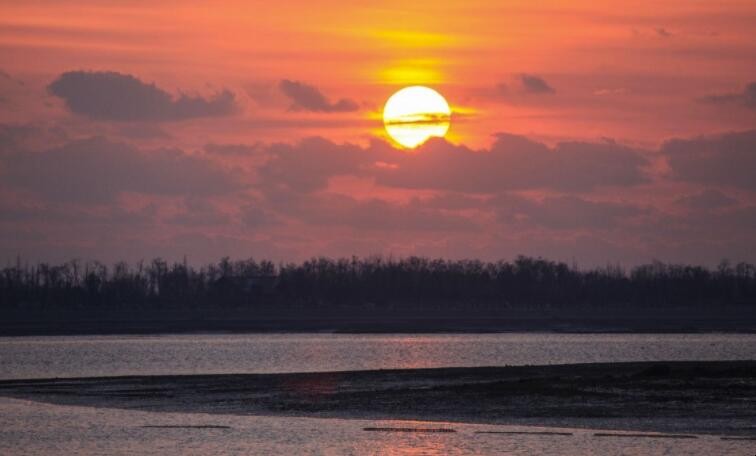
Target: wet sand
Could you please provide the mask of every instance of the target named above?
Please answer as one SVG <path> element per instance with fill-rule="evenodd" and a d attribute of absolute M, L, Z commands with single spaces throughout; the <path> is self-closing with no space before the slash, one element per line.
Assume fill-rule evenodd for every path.
<path fill-rule="evenodd" d="M 387 370 L 317 373 L 220 375 L 144 376 L 0 381 L 0 396 L 60 404 L 118 408 L 165 412 L 189 412 L 252 415 L 284 415 L 351 418 L 434 420 L 500 424 L 519 424 L 647 431 L 704 433 L 756 436 L 756 361 L 722 362 L 659 362 L 500 367 Z"/>

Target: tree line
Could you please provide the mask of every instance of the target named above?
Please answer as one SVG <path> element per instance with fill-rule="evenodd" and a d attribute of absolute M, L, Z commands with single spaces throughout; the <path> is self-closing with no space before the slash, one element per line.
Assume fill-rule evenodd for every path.
<path fill-rule="evenodd" d="M 625 270 L 618 265 L 584 270 L 566 263 L 521 256 L 512 261 L 445 260 L 414 257 L 395 259 L 376 256 L 365 258 L 316 258 L 299 263 L 276 264 L 270 261 L 243 260 L 233 261 L 227 258 L 202 267 L 193 267 L 184 262 L 169 263 L 161 259 L 131 265 L 121 261 L 109 267 L 101 263 L 73 261 L 57 265 L 45 264 L 8 266 L 0 272 L 0 309 L 84 309 L 93 307 L 131 309 L 166 308 L 234 308 L 245 307 L 310 308 L 438 309 L 449 308 L 563 308 L 587 306 L 630 306 L 644 308 L 711 306 L 756 306 L 756 269 L 753 264 L 721 262 L 716 268 L 655 262 Z"/>

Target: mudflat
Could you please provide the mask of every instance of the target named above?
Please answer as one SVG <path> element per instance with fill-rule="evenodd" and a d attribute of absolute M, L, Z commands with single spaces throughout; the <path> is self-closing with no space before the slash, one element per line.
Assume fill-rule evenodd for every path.
<path fill-rule="evenodd" d="M 506 424 L 520 424 L 668 432 L 685 432 L 756 436 L 756 361 L 728 361 L 724 362 L 654 362 L 463 368 L 416 369 L 279 374 L 146 376 L 71 378 L 0 381 L 0 395 L 59 404 L 122 408 L 154 411 L 257 415 L 283 415 L 354 418 L 411 419 Z"/>

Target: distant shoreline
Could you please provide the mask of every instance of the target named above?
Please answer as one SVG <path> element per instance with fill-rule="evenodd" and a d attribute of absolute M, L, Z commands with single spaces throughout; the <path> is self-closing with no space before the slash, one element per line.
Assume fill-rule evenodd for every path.
<path fill-rule="evenodd" d="M 499 424 L 509 424 L 604 429 L 756 436 L 756 365 L 755 361 L 693 362 L 647 362 L 530 366 L 388 370 L 281 374 L 234 374 L 104 377 L 0 381 L 0 396 L 59 404 L 174 412 L 250 415 L 274 415 L 374 419 L 397 419 Z"/>
<path fill-rule="evenodd" d="M 375 316 L 337 315 L 302 317 L 283 315 L 256 315 L 249 313 L 232 314 L 224 318 L 212 314 L 156 315 L 152 318 L 128 319 L 123 316 L 91 316 L 87 318 L 60 318 L 54 315 L 47 319 L 0 318 L 0 336 L 104 335 L 136 335 L 202 333 L 350 333 L 354 334 L 419 333 L 496 333 L 519 332 L 584 333 L 756 333 L 756 312 L 742 312 L 741 314 L 709 315 L 663 315 L 653 318 L 647 316 L 571 315 L 544 317 L 528 315 L 463 315 L 427 316 L 417 315 Z"/>

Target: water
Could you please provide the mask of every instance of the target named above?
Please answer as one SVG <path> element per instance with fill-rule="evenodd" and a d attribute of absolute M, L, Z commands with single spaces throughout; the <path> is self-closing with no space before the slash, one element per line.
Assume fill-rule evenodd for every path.
<path fill-rule="evenodd" d="M 442 456 L 465 455 L 585 455 L 686 455 L 697 454 L 720 455 L 752 455 L 756 442 L 723 440 L 719 437 L 702 435 L 694 439 L 665 439 L 595 436 L 596 431 L 585 429 L 555 429 L 533 427 L 362 420 L 214 415 L 182 413 L 157 413 L 138 411 L 50 405 L 0 397 L 0 455 L 32 454 L 42 456 L 107 454 L 112 455 L 337 455 L 433 455 Z M 363 431 L 364 427 L 389 427 L 454 428 L 456 433 L 388 433 Z M 573 435 L 533 435 L 477 434 L 481 431 L 534 431 L 567 432 Z M 143 426 L 208 426 L 227 426 L 227 428 L 147 428 Z"/>
<path fill-rule="evenodd" d="M 753 359 L 756 354 L 756 335 L 739 334 L 567 334 L 510 333 L 504 334 L 364 335 L 302 334 L 107 336 L 77 336 L 0 338 L 0 379 L 163 374 L 257 373 L 455 366 L 480 366 L 665 360 L 724 360 Z M 462 424 L 256 416 L 212 415 L 193 413 L 167 413 L 55 405 L 0 397 L 0 455 L 34 454 L 38 455 L 83 454 L 135 455 L 150 454 L 181 455 L 293 454 L 300 455 L 478 455 L 498 454 L 519 455 L 624 455 L 753 454 L 754 441 L 722 440 L 719 436 L 703 435 L 684 440 L 622 437 L 595 437 L 596 430 Z M 409 427 L 451 427 L 458 432 L 445 434 L 365 432 L 364 427 Z M 481 434 L 488 431 L 559 431 L 573 435 L 541 435 Z M 226 426 L 209 428 L 185 427 L 200 425 Z M 143 426 L 185 426 L 170 428 L 156 428 Z"/>
<path fill-rule="evenodd" d="M 369 335 L 306 334 L 260 334 L 238 335 L 215 334 L 138 336 L 73 336 L 0 338 L 0 379 L 132 375 L 303 372 L 371 369 L 524 365 L 629 361 L 716 360 L 754 359 L 756 355 L 756 334 L 585 334 L 506 333 L 495 334 Z"/>

